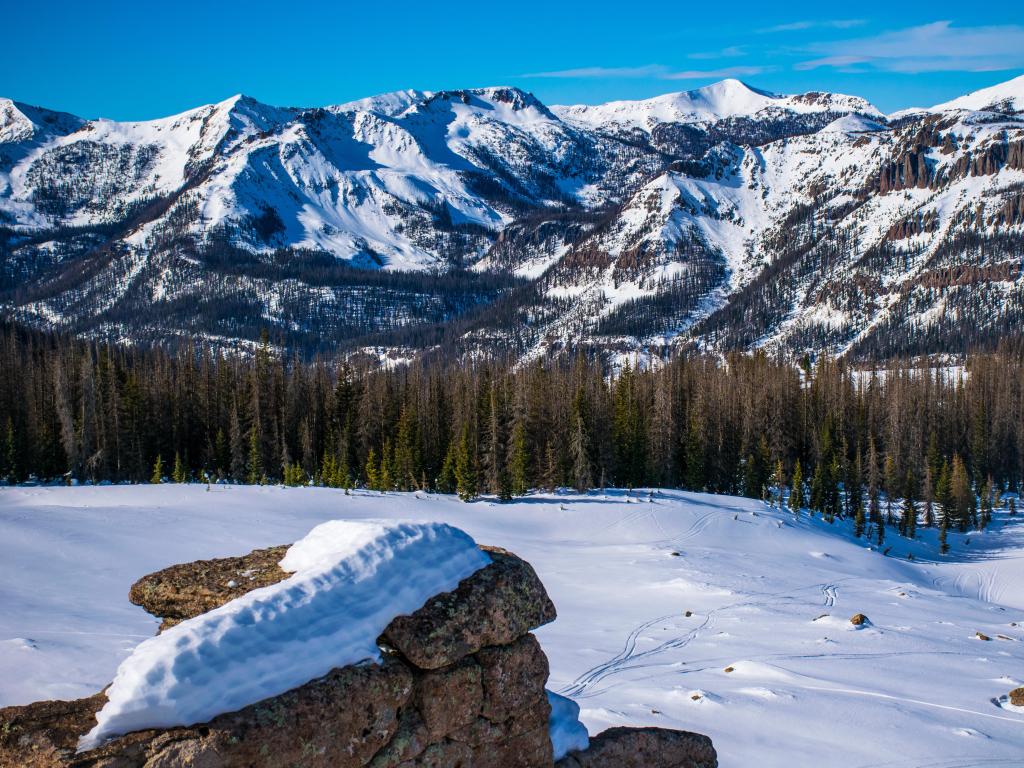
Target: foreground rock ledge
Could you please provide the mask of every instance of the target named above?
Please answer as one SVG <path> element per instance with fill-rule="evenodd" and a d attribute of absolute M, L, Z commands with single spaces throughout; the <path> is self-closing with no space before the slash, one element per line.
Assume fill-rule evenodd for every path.
<path fill-rule="evenodd" d="M 502 768 L 551 768 L 553 763 L 548 721 L 550 710 L 544 689 L 548 674 L 548 662 L 531 630 L 555 619 L 555 609 L 533 568 L 514 554 L 487 547 L 492 563 L 461 582 L 455 590 L 434 597 L 412 615 L 395 618 L 380 638 L 383 663 L 346 666 L 288 692 L 193 727 L 134 732 L 77 755 L 77 739 L 95 724 L 95 713 L 106 703 L 103 693 L 75 701 L 48 701 L 0 710 L 0 768 L 173 768 L 307 767 L 312 768 L 410 768 L 414 766 Z M 280 581 L 289 576 L 277 566 L 287 547 L 272 547 L 243 556 L 178 565 L 144 577 L 131 588 L 130 599 L 163 620 L 162 629 L 222 605 L 248 591 Z M 695 734 L 651 728 L 613 728 L 594 738 L 588 751 L 572 753 L 557 764 L 562 768 L 662 767 L 713 768 L 718 762 L 709 738 Z"/>

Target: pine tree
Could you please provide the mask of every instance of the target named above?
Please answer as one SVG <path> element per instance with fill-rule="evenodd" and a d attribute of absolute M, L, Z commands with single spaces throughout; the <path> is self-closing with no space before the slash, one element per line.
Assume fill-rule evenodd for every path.
<path fill-rule="evenodd" d="M 935 495 L 932 469 L 929 463 L 926 467 L 924 481 L 922 489 L 922 498 L 924 503 L 925 525 L 928 529 L 935 525 L 935 514 L 934 507 Z"/>
<path fill-rule="evenodd" d="M 379 473 L 379 490 L 384 491 L 390 491 L 395 488 L 393 467 L 394 453 L 390 439 L 386 438 L 383 445 Z"/>
<path fill-rule="evenodd" d="M 172 475 L 173 482 L 181 484 L 187 482 L 188 478 L 188 474 L 182 461 L 180 453 L 176 451 L 175 454 L 175 460 Z"/>
<path fill-rule="evenodd" d="M 983 484 L 980 500 L 980 511 L 979 528 L 984 531 L 991 522 L 994 506 L 994 495 L 995 493 L 994 484 L 990 475 Z"/>
<path fill-rule="evenodd" d="M 478 494 L 478 476 L 475 446 L 469 426 L 467 423 L 463 429 L 456 454 L 455 467 L 456 490 L 461 500 L 466 501 L 474 499 Z"/>
<path fill-rule="evenodd" d="M 865 534 L 866 520 L 864 507 L 862 498 L 860 499 L 854 508 L 854 533 L 855 537 L 860 538 Z"/>
<path fill-rule="evenodd" d="M 949 462 L 944 460 L 940 469 L 936 486 L 936 499 L 941 509 L 943 517 L 947 518 L 947 527 L 953 514 L 953 503 L 951 479 L 951 471 Z"/>
<path fill-rule="evenodd" d="M 163 464 L 161 455 L 158 454 L 154 463 L 150 480 L 150 483 L 155 484 L 159 484 L 163 482 Z"/>
<path fill-rule="evenodd" d="M 695 413 L 689 419 L 685 445 L 685 484 L 687 489 L 694 491 L 701 491 L 705 490 L 707 483 L 705 468 L 704 443 L 700 424 Z"/>
<path fill-rule="evenodd" d="M 868 519 L 876 528 L 883 525 L 880 502 L 880 479 L 877 453 L 873 436 L 869 436 L 868 445 Z"/>
<path fill-rule="evenodd" d="M 371 447 L 368 452 L 365 464 L 366 487 L 370 490 L 374 490 L 378 491 L 383 490 L 377 456 L 375 449 Z"/>
<path fill-rule="evenodd" d="M 864 519 L 863 465 L 863 457 L 858 448 L 853 462 L 849 462 L 847 466 L 847 475 L 844 481 L 844 488 L 846 492 L 846 500 L 849 514 L 856 518 L 858 511 Z"/>
<path fill-rule="evenodd" d="M 436 485 L 439 492 L 445 494 L 455 493 L 457 488 L 456 471 L 456 466 L 458 450 L 458 441 L 454 439 L 449 441 L 448 447 Z"/>
<path fill-rule="evenodd" d="M 247 461 L 245 444 L 238 414 L 237 406 L 233 404 L 229 429 L 230 455 L 230 467 L 229 474 L 234 482 L 242 482 L 246 480 L 247 472 Z"/>
<path fill-rule="evenodd" d="M 526 430 L 521 420 L 517 420 L 513 425 L 510 450 L 510 488 L 512 495 L 521 496 L 526 494 L 530 488 L 529 477 L 529 458 L 527 449 Z"/>
<path fill-rule="evenodd" d="M 15 438 L 12 418 L 8 416 L 6 424 L 3 452 L 3 462 L 0 468 L 0 481 L 5 481 L 13 486 L 17 481 L 17 465 Z"/>
<path fill-rule="evenodd" d="M 1015 498 L 1010 497 L 1008 501 L 1008 514 L 1011 516 L 1015 516 L 1017 513 L 1017 507 Z"/>
<path fill-rule="evenodd" d="M 944 512 L 941 516 L 939 531 L 939 536 L 940 552 L 943 554 L 947 554 L 949 550 L 948 539 L 948 517 Z"/>
<path fill-rule="evenodd" d="M 804 498 L 803 475 L 800 460 L 796 459 L 792 480 L 791 491 L 789 497 L 789 506 L 793 513 L 799 515 L 804 503 Z"/>
<path fill-rule="evenodd" d="M 784 467 L 782 460 L 780 458 L 776 463 L 771 482 L 772 493 L 772 506 L 778 505 L 780 509 L 782 506 L 786 483 L 786 479 Z"/>
<path fill-rule="evenodd" d="M 965 465 L 958 454 L 954 454 L 950 479 L 951 497 L 954 512 L 953 516 L 960 532 L 966 532 L 969 526 L 976 525 L 976 503 L 975 496 L 970 484 Z"/>
<path fill-rule="evenodd" d="M 908 469 L 904 484 L 904 497 L 900 523 L 901 532 L 905 537 L 913 539 L 916 535 L 916 530 L 917 512 L 915 500 L 916 494 L 915 486 L 916 482 L 912 471 Z"/>
<path fill-rule="evenodd" d="M 572 460 L 573 483 L 576 490 L 583 493 L 592 487 L 593 481 L 590 459 L 588 453 L 588 438 L 585 421 L 585 407 L 582 401 L 582 392 L 577 396 L 574 408 L 573 428 L 570 438 L 570 453 Z"/>
<path fill-rule="evenodd" d="M 247 477 L 247 482 L 251 485 L 261 484 L 264 478 L 264 472 L 262 459 L 262 455 L 258 425 L 254 423 L 249 436 L 249 449 L 246 467 Z"/>
<path fill-rule="evenodd" d="M 553 443 L 549 441 L 546 446 L 544 464 L 544 483 L 545 489 L 551 492 L 555 491 L 559 485 L 560 474 L 557 453 Z M 627 487 L 632 487 L 632 483 L 627 483 Z"/>

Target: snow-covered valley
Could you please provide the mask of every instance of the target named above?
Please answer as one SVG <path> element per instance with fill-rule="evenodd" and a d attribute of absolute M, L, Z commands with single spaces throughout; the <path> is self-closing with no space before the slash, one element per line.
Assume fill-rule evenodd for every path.
<path fill-rule="evenodd" d="M 480 543 L 502 546 L 532 562 L 559 611 L 558 619 L 537 633 L 552 666 L 548 688 L 576 699 L 592 735 L 610 725 L 656 725 L 697 731 L 712 736 L 723 766 L 941 766 L 1016 765 L 1024 749 L 1024 710 L 1007 704 L 1006 693 L 1024 682 L 1024 519 L 999 512 L 986 532 L 950 535 L 951 554 L 939 557 L 933 530 L 921 529 L 916 542 L 889 536 L 887 556 L 852 538 L 845 522 L 829 524 L 749 499 L 668 491 L 619 491 L 532 495 L 506 505 L 485 500 L 467 504 L 448 496 L 268 487 L 165 485 L 156 487 L 0 488 L 0 706 L 90 695 L 109 682 L 121 660 L 156 631 L 156 620 L 127 601 L 128 588 L 138 577 L 176 562 L 239 554 L 257 547 L 292 542 L 329 519 L 442 521 L 463 529 Z M 849 622 L 859 612 L 869 620 L 858 628 Z"/>

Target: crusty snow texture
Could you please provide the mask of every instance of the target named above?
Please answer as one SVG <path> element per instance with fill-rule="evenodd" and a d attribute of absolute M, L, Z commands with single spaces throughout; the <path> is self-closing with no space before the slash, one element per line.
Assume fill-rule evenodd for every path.
<path fill-rule="evenodd" d="M 176 626 L 140 644 L 120 666 L 94 729 L 81 740 L 80 749 L 92 748 L 111 736 L 148 728 L 180 726 L 203 722 L 297 687 L 336 668 L 366 660 L 380 659 L 376 639 L 394 617 L 415 611 L 432 596 L 455 588 L 460 581 L 491 561 L 468 534 L 443 523 L 384 523 L 333 520 L 319 525 L 289 549 L 280 566 L 294 575 L 282 582 L 249 593 L 221 607 Z"/>

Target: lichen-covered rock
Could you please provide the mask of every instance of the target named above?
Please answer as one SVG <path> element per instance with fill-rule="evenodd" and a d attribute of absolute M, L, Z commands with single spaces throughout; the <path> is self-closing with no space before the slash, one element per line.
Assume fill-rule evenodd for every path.
<path fill-rule="evenodd" d="M 1019 687 L 1009 692 L 1009 700 L 1012 705 L 1020 707 L 1024 707 L 1024 687 Z"/>
<path fill-rule="evenodd" d="M 345 667 L 286 693 L 193 727 L 135 732 L 110 741 L 93 750 L 75 755 L 77 739 L 94 725 L 94 717 L 105 701 L 103 694 L 73 702 L 51 702 L 0 710 L 0 722 L 6 735 L 0 743 L 0 766 L 65 766 L 79 768 L 155 768 L 159 766 L 188 766 L 216 768 L 244 768 L 257 765 L 272 768 L 301 765 L 311 768 L 356 768 L 364 765 L 393 738 L 398 729 L 399 714 L 413 696 L 414 672 L 400 659 L 385 659 L 383 664 Z"/>
<path fill-rule="evenodd" d="M 421 669 L 435 669 L 452 663 L 485 647 L 509 644 L 532 630 L 555 619 L 555 608 L 533 568 L 526 562 L 512 554 L 498 548 L 486 548 L 493 562 L 466 579 L 454 590 L 434 597 L 412 615 L 396 617 L 382 634 L 382 640 L 397 650 L 407 659 Z"/>
<path fill-rule="evenodd" d="M 612 728 L 591 739 L 587 750 L 571 753 L 557 763 L 557 768 L 718 768 L 717 754 L 710 739 L 702 735 L 689 732 L 650 727 L 646 728 Z"/>
<path fill-rule="evenodd" d="M 287 551 L 288 545 L 255 550 L 244 556 L 195 561 L 190 563 L 172 566 L 140 578 L 130 589 L 129 596 L 130 601 L 163 620 L 161 630 L 214 609 L 252 590 L 280 582 L 289 576 L 278 564 Z"/>

